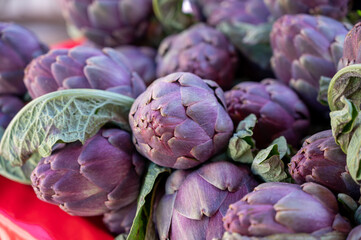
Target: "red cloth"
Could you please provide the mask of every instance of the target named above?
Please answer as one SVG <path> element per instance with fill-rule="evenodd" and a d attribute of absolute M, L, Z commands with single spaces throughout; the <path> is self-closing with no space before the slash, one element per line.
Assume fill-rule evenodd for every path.
<path fill-rule="evenodd" d="M 83 44 L 85 40 L 83 39 L 73 40 L 69 39 L 71 40 L 68 40 L 54 44 L 49 48 L 54 49 L 63 49 L 61 48 L 69 49 L 79 45 Z"/>
<path fill-rule="evenodd" d="M 31 186 L 23 185 L 12 181 L 0 176 L 0 240 L 8 239 L 31 240 L 62 240 L 66 239 L 109 240 L 115 238 L 108 233 L 102 222 L 100 217 L 87 218 L 72 216 L 63 211 L 57 206 L 42 201 L 37 198 Z"/>

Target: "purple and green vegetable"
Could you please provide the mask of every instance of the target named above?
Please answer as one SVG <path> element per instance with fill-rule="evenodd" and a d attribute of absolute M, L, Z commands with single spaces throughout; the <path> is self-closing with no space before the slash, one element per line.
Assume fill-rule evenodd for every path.
<path fill-rule="evenodd" d="M 255 240 L 286 239 L 358 239 L 360 235 L 361 213 L 360 187 L 361 183 L 361 38 L 360 23 L 355 23 L 355 11 L 348 8 L 349 1 L 273 0 L 136 0 L 62 0 L 62 8 L 71 32 L 75 31 L 97 44 L 49 51 L 32 33 L 18 25 L 1 23 L 0 69 L 0 174 L 15 181 L 31 185 L 40 199 L 58 206 L 73 216 L 103 216 L 104 223 L 117 239 L 225 240 L 250 239 Z M 245 58 L 267 77 L 259 82 L 243 73 L 248 71 Z M 274 74 L 266 73 L 272 67 Z M 34 98 L 25 104 L 28 97 Z"/>

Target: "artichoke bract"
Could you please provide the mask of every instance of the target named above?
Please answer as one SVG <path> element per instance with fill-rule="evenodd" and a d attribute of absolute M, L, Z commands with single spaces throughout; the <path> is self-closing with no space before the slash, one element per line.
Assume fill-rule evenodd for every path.
<path fill-rule="evenodd" d="M 125 46 L 122 46 L 115 49 L 126 57 L 129 62 L 132 69 L 139 74 L 146 84 L 147 85 L 149 85 L 152 81 L 156 79 L 156 65 L 155 60 L 156 54 L 156 50 L 152 48 L 148 47 Z"/>
<path fill-rule="evenodd" d="M 134 201 L 133 203 L 125 207 L 115 211 L 111 211 L 107 213 L 104 214 L 103 221 L 104 223 L 111 232 L 117 234 L 124 233 L 128 233 L 130 230 L 133 223 L 134 218 L 136 214 L 137 206 L 137 201 Z"/>
<path fill-rule="evenodd" d="M 54 91 L 66 89 L 81 88 L 90 88 L 103 90 L 107 90 L 135 98 L 146 89 L 145 83 L 136 72 L 132 70 L 130 64 L 124 55 L 110 48 L 105 48 L 101 50 L 95 48 L 79 46 L 69 50 L 67 49 L 51 50 L 46 54 L 35 59 L 29 64 L 25 71 L 24 81 L 31 97 L 35 98 Z"/>
<path fill-rule="evenodd" d="M 195 74 L 202 78 L 209 79 L 215 81 L 223 88 L 231 87 L 234 78 L 237 64 L 237 56 L 235 48 L 229 42 L 223 34 L 214 28 L 201 24 L 197 24 L 178 34 L 169 36 L 163 40 L 158 50 L 158 54 L 156 59 L 157 65 L 157 76 L 162 77 L 175 72 L 190 72 Z"/>
<path fill-rule="evenodd" d="M 145 34 L 149 22 L 152 14 L 152 0 L 109 0 L 105 1 L 101 0 L 62 0 L 63 14 L 68 23 L 72 26 L 75 26 L 85 37 L 101 46 L 108 46 L 112 47 L 124 44 L 128 44 L 134 42 Z"/>
<path fill-rule="evenodd" d="M 22 95 L 27 91 L 23 82 L 24 70 L 28 63 L 34 58 L 47 52 L 48 48 L 38 40 L 36 36 L 29 30 L 19 25 L 12 23 L 0 23 L 0 31 L 1 35 L 0 42 L 0 94 L 11 94 Z"/>
<path fill-rule="evenodd" d="M 21 110 L 24 105 L 23 101 L 19 98 L 15 96 L 11 95 L 1 95 L 0 98 L 0 129 L 5 130 L 8 125 L 14 116 Z"/>
<path fill-rule="evenodd" d="M 358 23 L 354 25 L 354 26 L 349 32 L 346 36 L 343 47 L 343 55 L 339 62 L 338 69 L 340 69 L 347 66 L 361 63 L 361 22 Z"/>
<path fill-rule="evenodd" d="M 306 103 L 315 110 L 325 110 L 317 101 L 317 96 L 319 89 L 319 82 L 321 77 L 333 77 L 337 70 L 337 65 L 339 60 L 342 56 L 343 42 L 348 31 L 343 24 L 333 19 L 322 16 L 313 16 L 302 14 L 296 15 L 286 15 L 277 20 L 273 26 L 271 33 L 271 44 L 273 51 L 273 56 L 271 60 L 272 67 L 278 79 L 293 87 Z"/>
<path fill-rule="evenodd" d="M 180 72 L 171 74 L 165 77 L 155 80 L 135 101 L 129 113 L 129 121 L 133 134 L 133 141 L 138 151 L 150 160 L 159 165 L 179 169 L 185 169 L 194 167 L 204 162 L 218 152 L 226 147 L 233 131 L 233 123 L 227 112 L 224 98 L 224 94 L 222 90 L 214 81 L 204 80 L 197 76 L 191 73 L 184 73 Z"/>
<path fill-rule="evenodd" d="M 262 237 L 271 236 L 275 234 L 307 233 L 315 236 L 335 231 L 346 235 L 351 229 L 350 223 L 341 216 L 338 209 L 337 201 L 333 193 L 323 186 L 313 183 L 307 183 L 301 185 L 286 183 L 274 182 L 272 183 L 265 183 L 257 186 L 254 191 L 246 195 L 239 201 L 230 205 L 226 215 L 223 220 L 226 231 L 246 236 Z"/>
<path fill-rule="evenodd" d="M 205 165 L 194 171 L 179 170 L 173 173 L 167 180 L 165 190 L 165 194 L 161 199 L 156 210 L 156 223 L 160 239 L 178 239 L 197 240 L 202 239 L 209 240 L 222 237 L 224 230 L 222 226 L 222 219 L 225 215 L 229 204 L 233 203 L 251 191 L 257 185 L 257 181 L 253 178 L 248 168 L 243 166 L 237 166 L 229 162 L 216 162 Z"/>
<path fill-rule="evenodd" d="M 357 200 L 360 196 L 360 186 L 356 183 L 354 181 L 346 169 L 346 156 L 341 149 L 339 145 L 337 145 L 332 135 L 332 130 L 327 130 L 318 133 L 306 139 L 302 147 L 295 156 L 293 156 L 289 165 L 289 172 L 298 185 L 307 182 L 314 182 L 322 185 L 337 193 L 345 193 Z"/>
<path fill-rule="evenodd" d="M 32 173 L 31 177 L 32 185 L 37 195 L 42 200 L 57 205 L 62 209 L 72 215 L 85 216 L 94 216 L 131 207 L 137 200 L 141 183 L 141 178 L 144 168 L 144 159 L 137 153 L 132 144 L 130 133 L 119 129 L 102 129 L 94 136 L 86 141 L 84 145 L 79 142 L 71 143 L 54 150 L 51 156 L 42 159 Z"/>
<path fill-rule="evenodd" d="M 273 79 L 266 79 L 261 82 L 244 82 L 240 83 L 225 93 L 226 102 L 227 106 L 227 110 L 236 127 L 240 121 L 241 121 L 251 114 L 255 114 L 257 118 L 257 122 L 253 131 L 253 137 L 256 141 L 256 145 L 260 147 L 266 147 L 275 139 L 280 136 L 284 136 L 290 144 L 296 146 L 304 135 L 309 125 L 309 113 L 307 108 L 294 91 L 285 85 Z"/>
<path fill-rule="evenodd" d="M 356 227 L 352 229 L 352 230 L 349 234 L 347 238 L 347 240 L 357 240 L 361 239 L 361 227 L 360 225 Z"/>
<path fill-rule="evenodd" d="M 271 13 L 273 17 L 278 18 L 284 15 L 289 14 L 297 14 L 302 13 L 316 15 L 322 15 L 341 20 L 341 19 L 347 15 L 348 6 L 349 0 L 264 0 L 264 1 Z"/>

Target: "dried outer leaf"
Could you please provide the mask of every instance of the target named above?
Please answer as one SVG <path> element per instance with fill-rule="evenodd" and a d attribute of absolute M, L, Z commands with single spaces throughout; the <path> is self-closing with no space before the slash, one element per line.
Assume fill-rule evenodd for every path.
<path fill-rule="evenodd" d="M 253 138 L 252 139 L 253 133 L 253 129 L 257 121 L 257 117 L 253 114 L 251 114 L 239 123 L 235 133 L 229 142 L 228 149 L 228 156 L 233 160 L 237 162 L 246 163 L 252 163 L 253 157 L 252 151 L 255 147 L 255 142 Z"/>
<path fill-rule="evenodd" d="M 331 111 L 341 110 L 344 106 L 344 103 L 340 100 L 343 96 L 348 99 L 359 108 L 361 104 L 361 64 L 354 64 L 356 65 L 351 65 L 344 68 L 337 72 L 332 79 L 328 91 L 328 104 Z"/>
<path fill-rule="evenodd" d="M 156 235 L 155 230 L 153 219 L 153 208 L 155 196 L 160 182 L 162 181 L 162 177 L 170 175 L 171 170 L 168 168 L 161 167 L 153 163 L 150 163 L 138 198 L 138 204 L 135 218 L 134 219 L 133 224 L 126 240 L 139 240 L 137 239 L 151 240 L 156 239 Z"/>
<path fill-rule="evenodd" d="M 261 150 L 255 157 L 251 167 L 253 174 L 258 175 L 266 182 L 276 182 L 289 181 L 289 177 L 285 170 L 285 164 L 282 160 L 285 156 L 291 154 L 289 149 L 285 138 L 282 136 L 273 141 L 271 145 L 265 149 Z"/>
<path fill-rule="evenodd" d="M 127 118 L 129 111 L 134 99 L 118 94 L 107 91 L 90 89 L 70 89 L 50 93 L 37 98 L 25 106 L 13 119 L 7 128 L 2 139 L 0 146 L 0 152 L 2 157 L 9 161 L 12 166 L 22 166 L 34 153 L 39 153 L 40 156 L 45 157 L 50 155 L 55 144 L 61 142 L 68 143 L 78 141 L 83 143 L 89 138 L 93 136 L 102 126 L 108 122 L 113 122 L 124 128 L 129 129 Z"/>
<path fill-rule="evenodd" d="M 332 132 L 336 142 L 347 155 L 347 148 L 348 150 L 349 143 L 356 128 L 356 127 L 360 125 L 361 121 L 359 113 L 359 109 L 349 100 L 342 96 L 340 102 L 345 105 L 342 109 L 333 111 L 330 113 L 331 123 Z"/>

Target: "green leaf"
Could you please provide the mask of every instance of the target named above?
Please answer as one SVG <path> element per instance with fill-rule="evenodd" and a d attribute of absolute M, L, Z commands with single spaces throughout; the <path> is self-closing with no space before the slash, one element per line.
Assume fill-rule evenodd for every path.
<path fill-rule="evenodd" d="M 342 148 L 343 152 L 347 153 L 347 149 L 350 141 L 354 132 L 355 126 L 359 125 L 361 121 L 359 117 L 359 112 L 356 106 L 350 101 L 343 96 L 342 96 L 340 100 L 345 106 L 341 109 L 336 111 L 332 111 L 330 114 L 332 132 L 336 143 Z"/>
<path fill-rule="evenodd" d="M 228 147 L 228 156 L 233 160 L 237 162 L 246 163 L 252 163 L 253 159 L 252 149 L 256 148 L 255 147 L 255 142 L 252 137 L 254 132 L 252 131 L 255 126 L 257 119 L 254 114 L 250 114 L 250 115 L 240 122 L 237 128 L 236 132 L 230 140 Z"/>
<path fill-rule="evenodd" d="M 170 32 L 179 32 L 185 29 L 194 23 L 194 17 L 195 11 L 193 14 L 189 13 L 184 13 L 182 8 L 184 3 L 183 0 L 153 0 L 153 9 L 155 14 L 158 19 L 166 29 Z"/>
<path fill-rule="evenodd" d="M 11 166 L 10 162 L 6 160 L 2 157 L 0 155 L 0 175 L 1 175 L 11 180 L 24 184 L 29 184 L 30 186 L 31 182 L 30 177 L 33 170 L 34 170 L 41 158 L 38 154 L 34 154 L 34 155 L 30 157 L 30 158 L 24 165 L 20 166 Z"/>
<path fill-rule="evenodd" d="M 39 160 L 40 160 L 40 156 L 38 154 L 34 154 L 23 166 L 15 166 L 17 167 L 11 166 L 10 162 L 6 160 L 1 156 L 0 157 L 0 175 L 1 175 L 9 179 L 20 183 L 27 184 L 31 184 L 31 182 L 30 177 L 32 172 L 35 168 L 36 167 Z M 1 139 L 4 133 L 4 129 L 0 128 L 0 139 Z"/>
<path fill-rule="evenodd" d="M 237 48 L 246 56 L 259 65 L 264 69 L 270 68 L 270 59 L 272 55 L 272 50 L 270 46 L 270 42 L 269 35 L 271 31 L 273 23 L 267 23 L 256 25 L 247 23 L 237 22 L 227 22 L 225 21 L 220 24 L 217 27 L 220 31 L 224 33 Z"/>
<path fill-rule="evenodd" d="M 287 145 L 286 139 L 282 136 L 273 141 L 271 145 L 265 149 L 262 150 L 257 154 L 252 163 L 251 169 L 254 175 L 258 175 L 266 182 L 275 182 L 288 181 L 288 176 L 285 170 L 285 165 L 282 160 L 286 155 L 290 151 Z"/>
<path fill-rule="evenodd" d="M 356 65 L 351 65 L 344 68 L 337 72 L 332 79 L 328 91 L 328 103 L 331 111 L 341 110 L 344 106 L 341 100 L 343 96 L 348 99 L 353 103 L 359 108 L 361 103 L 361 64 L 354 64 Z"/>
<path fill-rule="evenodd" d="M 351 140 L 347 149 L 347 159 L 346 157 L 347 163 L 347 167 L 349 171 L 351 176 L 357 183 L 361 183 L 361 163 L 360 165 L 361 159 L 361 126 L 358 126 L 354 132 L 352 136 Z"/>
<path fill-rule="evenodd" d="M 153 163 L 151 163 L 148 168 L 143 185 L 141 189 L 138 201 L 137 211 L 129 234 L 127 240 L 136 240 L 143 239 L 148 240 L 155 239 L 155 229 L 153 225 L 154 224 L 152 219 L 154 199 L 159 185 L 161 181 L 163 176 L 170 174 L 171 170 L 168 168 L 161 167 Z"/>
<path fill-rule="evenodd" d="M 51 154 L 53 145 L 60 142 L 68 143 L 78 141 L 83 143 L 89 138 L 96 134 L 101 127 L 108 122 L 112 121 L 122 127 L 129 128 L 127 121 L 130 108 L 134 100 L 131 98 L 118 94 L 106 91 L 90 89 L 72 89 L 49 93 L 38 98 L 29 103 L 16 115 L 7 128 L 2 139 L 0 146 L 1 155 L 14 166 L 20 166 L 31 156 L 36 153 L 43 157 L 47 157 Z"/>
<path fill-rule="evenodd" d="M 321 76 L 319 83 L 319 90 L 317 100 L 323 105 L 328 106 L 328 101 L 327 96 L 329 87 L 331 80 L 331 78 L 327 77 Z"/>

